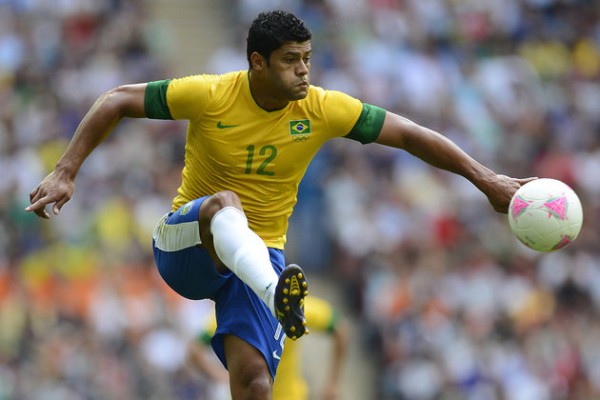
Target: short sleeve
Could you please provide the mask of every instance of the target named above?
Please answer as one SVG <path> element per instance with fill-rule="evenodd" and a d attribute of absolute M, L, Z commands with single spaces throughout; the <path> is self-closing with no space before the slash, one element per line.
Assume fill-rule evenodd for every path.
<path fill-rule="evenodd" d="M 385 120 L 386 112 L 384 109 L 365 103 L 364 103 L 360 117 L 349 134 L 344 137 L 358 141 L 363 144 L 372 143 L 378 138 Z"/>
<path fill-rule="evenodd" d="M 151 119 L 161 119 L 165 120 L 169 119 L 173 119 L 168 108 L 166 97 L 167 88 L 171 80 L 163 80 L 159 81 L 148 82 L 145 93 L 145 108 L 146 116 Z"/>
<path fill-rule="evenodd" d="M 156 81 L 148 83 L 145 94 L 145 109 L 147 117 L 153 119 L 173 119 L 178 120 L 183 119 L 194 120 L 205 111 L 210 98 L 212 83 L 211 76 L 205 75 L 196 75 L 172 80 L 166 80 Z"/>

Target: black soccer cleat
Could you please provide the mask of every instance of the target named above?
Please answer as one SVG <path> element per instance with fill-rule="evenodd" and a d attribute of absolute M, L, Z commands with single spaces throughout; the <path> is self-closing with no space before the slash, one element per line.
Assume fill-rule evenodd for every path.
<path fill-rule="evenodd" d="M 307 288 L 308 286 L 303 270 L 296 264 L 290 264 L 281 273 L 275 292 L 275 306 L 277 318 L 281 324 L 286 335 L 294 341 L 304 335 L 309 333 L 304 314 L 304 299 L 308 292 Z"/>

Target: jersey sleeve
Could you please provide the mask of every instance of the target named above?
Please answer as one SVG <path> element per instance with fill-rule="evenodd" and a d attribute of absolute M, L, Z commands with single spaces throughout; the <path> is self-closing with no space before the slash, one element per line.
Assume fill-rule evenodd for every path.
<path fill-rule="evenodd" d="M 373 143 L 378 138 L 385 120 L 386 112 L 384 109 L 365 103 L 363 103 L 362 111 L 356 123 L 348 135 L 344 137 L 355 140 L 363 144 Z"/>
<path fill-rule="evenodd" d="M 385 119 L 386 112 L 384 109 L 365 103 L 353 97 L 341 92 L 335 91 L 326 91 L 324 102 L 330 131 L 338 133 L 341 136 L 367 144 L 375 141 L 379 135 Z"/>
<path fill-rule="evenodd" d="M 147 84 L 145 92 L 145 108 L 146 116 L 151 119 L 161 119 L 165 120 L 169 119 L 173 119 L 166 102 L 166 93 L 170 80 L 163 80 L 159 81 L 154 81 Z"/>
<path fill-rule="evenodd" d="M 209 79 L 202 75 L 197 75 L 177 79 L 156 81 L 148 83 L 145 94 L 145 109 L 147 117 L 153 119 L 178 119 L 196 120 L 204 111 L 209 101 L 211 84 Z"/>
<path fill-rule="evenodd" d="M 361 112 L 362 104 L 359 100 L 342 92 L 331 90 L 323 90 L 319 88 L 319 98 L 322 109 L 323 115 L 326 115 L 326 119 L 327 129 L 333 137 L 346 136 L 352 129 L 359 117 Z"/>

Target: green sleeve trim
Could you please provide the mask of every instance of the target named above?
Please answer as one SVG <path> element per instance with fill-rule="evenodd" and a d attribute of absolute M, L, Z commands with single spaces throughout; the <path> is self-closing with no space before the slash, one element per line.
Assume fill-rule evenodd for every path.
<path fill-rule="evenodd" d="M 158 81 L 148 82 L 145 93 L 145 110 L 147 118 L 154 119 L 161 119 L 165 120 L 169 119 L 173 119 L 169 110 L 166 97 L 167 90 L 170 80 L 162 80 Z"/>
<path fill-rule="evenodd" d="M 373 143 L 378 137 L 381 131 L 385 118 L 387 112 L 383 109 L 363 102 L 363 108 L 358 120 L 351 131 L 345 137 L 359 142 L 363 144 Z"/>
<path fill-rule="evenodd" d="M 209 332 L 205 331 L 203 332 L 197 336 L 197 341 L 205 345 L 210 345 L 212 337 L 212 336 Z"/>
<path fill-rule="evenodd" d="M 339 323 L 341 318 L 339 313 L 335 311 L 334 311 L 330 321 L 325 331 L 330 334 L 334 333 Z"/>

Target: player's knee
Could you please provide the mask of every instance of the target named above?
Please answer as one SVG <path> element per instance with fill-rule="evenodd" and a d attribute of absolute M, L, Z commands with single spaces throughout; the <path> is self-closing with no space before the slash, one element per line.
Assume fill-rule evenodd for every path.
<path fill-rule="evenodd" d="M 249 399 L 263 399 L 270 398 L 270 394 L 272 390 L 272 381 L 269 373 L 264 370 L 264 368 L 256 368 L 251 365 L 247 365 L 241 373 L 238 390 L 247 395 L 242 398 Z"/>
<path fill-rule="evenodd" d="M 210 220 L 218 211 L 226 207 L 234 207 L 242 210 L 242 206 L 241 201 L 238 195 L 232 191 L 226 190 L 217 193 L 208 198 L 203 205 L 200 211 L 202 215 L 203 214 Z"/>
<path fill-rule="evenodd" d="M 226 207 L 234 207 L 243 211 L 240 198 L 235 192 L 229 191 L 228 190 L 216 193 L 205 200 L 200 208 L 198 215 L 199 221 L 202 229 L 203 225 L 207 229 L 209 229 L 210 223 L 216 213 Z"/>
<path fill-rule="evenodd" d="M 228 190 L 224 190 L 213 195 L 212 198 L 222 207 L 232 206 L 241 208 L 241 201 L 239 197 L 235 192 Z"/>
<path fill-rule="evenodd" d="M 249 383 L 246 389 L 249 395 L 248 399 L 266 399 L 270 398 L 271 390 L 272 390 L 272 386 L 269 380 L 261 376 L 254 379 Z"/>

